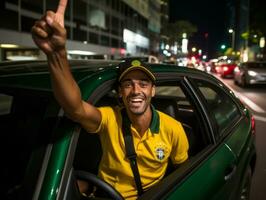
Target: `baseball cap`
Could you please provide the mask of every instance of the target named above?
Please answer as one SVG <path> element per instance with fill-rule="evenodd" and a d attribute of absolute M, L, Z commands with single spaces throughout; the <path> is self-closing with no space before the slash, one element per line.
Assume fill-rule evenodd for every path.
<path fill-rule="evenodd" d="M 149 66 L 141 61 L 142 60 L 136 59 L 127 59 L 123 61 L 118 65 L 119 69 L 119 73 L 118 82 L 120 82 L 127 73 L 134 70 L 140 70 L 146 74 L 154 84 L 155 80 L 156 81 L 155 75 L 152 72 Z"/>

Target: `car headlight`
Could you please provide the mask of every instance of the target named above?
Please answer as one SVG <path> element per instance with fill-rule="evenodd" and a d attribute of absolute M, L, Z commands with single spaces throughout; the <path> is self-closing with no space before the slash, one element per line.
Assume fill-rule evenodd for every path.
<path fill-rule="evenodd" d="M 256 76 L 257 74 L 257 72 L 253 71 L 248 71 L 248 74 L 251 76 Z"/>

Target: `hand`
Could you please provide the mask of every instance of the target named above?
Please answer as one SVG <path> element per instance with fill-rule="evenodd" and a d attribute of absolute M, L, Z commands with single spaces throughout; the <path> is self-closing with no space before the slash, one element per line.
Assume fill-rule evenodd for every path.
<path fill-rule="evenodd" d="M 66 31 L 64 27 L 64 14 L 67 1 L 68 0 L 60 0 L 60 2 L 56 13 L 49 11 L 39 20 L 35 22 L 34 26 L 32 28 L 32 36 L 35 43 L 46 55 L 49 55 L 56 51 L 64 50 L 65 52 L 66 35 Z"/>

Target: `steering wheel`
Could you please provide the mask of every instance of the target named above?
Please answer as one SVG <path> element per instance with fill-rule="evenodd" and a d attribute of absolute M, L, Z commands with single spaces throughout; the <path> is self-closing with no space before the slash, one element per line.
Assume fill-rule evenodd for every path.
<path fill-rule="evenodd" d="M 124 200 L 124 199 L 119 192 L 115 189 L 109 184 L 106 182 L 102 180 L 94 174 L 93 174 L 89 172 L 80 170 L 76 170 L 75 173 L 75 177 L 78 179 L 84 180 L 89 182 L 96 186 L 96 187 L 101 189 L 109 195 L 112 199 L 117 200 Z"/>

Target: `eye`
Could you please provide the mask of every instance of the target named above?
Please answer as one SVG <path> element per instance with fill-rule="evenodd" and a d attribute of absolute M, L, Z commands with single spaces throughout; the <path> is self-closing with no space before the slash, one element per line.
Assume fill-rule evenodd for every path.
<path fill-rule="evenodd" d="M 132 87 L 132 82 L 130 81 L 126 81 L 122 82 L 121 86 L 124 88 L 128 88 Z"/>
<path fill-rule="evenodd" d="M 148 87 L 150 83 L 149 82 L 145 80 L 141 80 L 139 83 L 140 87 L 144 88 Z"/>

